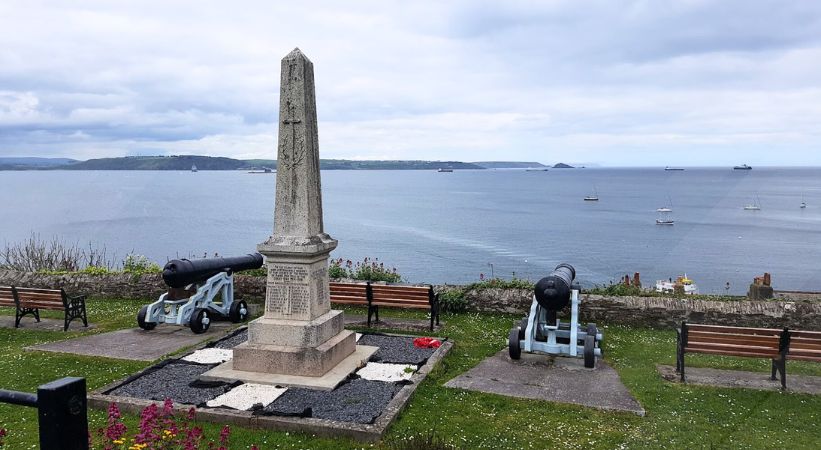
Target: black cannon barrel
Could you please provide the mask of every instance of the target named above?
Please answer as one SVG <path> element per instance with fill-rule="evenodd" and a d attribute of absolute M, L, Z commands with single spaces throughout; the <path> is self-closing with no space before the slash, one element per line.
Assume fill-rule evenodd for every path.
<path fill-rule="evenodd" d="M 257 252 L 243 256 L 235 257 L 222 257 L 190 260 L 186 259 L 177 259 L 169 261 L 163 268 L 162 276 L 165 283 L 171 288 L 181 288 L 193 283 L 201 282 L 221 272 L 228 271 L 234 272 L 259 268 L 263 263 L 263 256 Z"/>
<path fill-rule="evenodd" d="M 572 283 L 575 278 L 575 270 L 570 264 L 562 263 L 557 266 L 550 274 L 538 281 L 535 287 L 535 297 L 540 306 L 548 310 L 557 311 L 565 307 L 570 301 Z"/>

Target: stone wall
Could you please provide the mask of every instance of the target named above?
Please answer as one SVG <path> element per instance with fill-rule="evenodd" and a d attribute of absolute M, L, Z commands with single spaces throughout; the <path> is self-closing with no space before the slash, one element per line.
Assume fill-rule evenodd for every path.
<path fill-rule="evenodd" d="M 696 323 L 759 327 L 787 327 L 800 329 L 821 330 L 821 301 L 717 301 L 652 297 L 609 297 L 582 294 L 581 321 L 588 322 L 669 328 L 686 321 Z M 67 275 L 50 275 L 4 270 L 0 270 L 0 285 L 10 285 L 47 288 L 64 288 L 69 294 L 84 294 L 94 297 L 102 297 L 146 300 L 155 299 L 167 289 L 159 274 L 137 275 L 122 274 L 100 275 L 71 274 Z M 528 289 L 484 289 L 471 291 L 466 294 L 471 310 L 477 312 L 498 312 L 525 315 L 529 310 L 533 292 Z M 250 302 L 263 303 L 265 291 L 265 278 L 245 276 L 238 273 L 235 277 L 235 296 Z M 436 286 L 437 291 L 455 286 Z"/>
<path fill-rule="evenodd" d="M 748 301 L 722 301 L 653 297 L 610 297 L 582 294 L 580 312 L 582 321 L 647 327 L 666 328 L 677 326 L 683 321 L 697 323 L 736 326 L 778 328 L 785 327 L 800 329 L 821 330 L 821 302 L 803 301 Z M 485 289 L 466 293 L 472 312 L 500 312 L 527 315 L 532 301 L 532 291 L 528 289 Z M 569 318 L 569 307 L 561 315 Z"/>
<path fill-rule="evenodd" d="M 142 275 L 122 274 L 93 275 L 81 274 L 54 275 L 8 270 L 0 270 L 0 285 L 57 289 L 62 288 L 71 295 L 79 295 L 83 294 L 93 297 L 98 297 L 145 300 L 157 298 L 168 289 L 160 274 L 146 274 Z M 265 289 L 265 277 L 255 277 L 240 275 L 235 275 L 235 297 L 251 301 L 263 302 Z"/>

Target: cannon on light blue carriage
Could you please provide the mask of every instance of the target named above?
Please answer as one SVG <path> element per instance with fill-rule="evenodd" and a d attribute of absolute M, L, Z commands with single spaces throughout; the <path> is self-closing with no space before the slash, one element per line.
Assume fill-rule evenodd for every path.
<path fill-rule="evenodd" d="M 169 289 L 167 293 L 162 294 L 156 302 L 142 307 L 137 316 L 138 326 L 145 330 L 151 330 L 161 323 L 188 325 L 193 332 L 198 334 L 206 332 L 213 318 L 226 318 L 235 323 L 243 322 L 248 317 L 248 308 L 245 301 L 235 301 L 233 287 L 233 272 L 259 268 L 263 263 L 262 255 L 254 253 L 243 256 L 224 258 L 220 257 L 194 260 L 184 259 L 171 260 L 163 268 L 162 277 Z"/>
<path fill-rule="evenodd" d="M 602 356 L 601 343 L 603 337 L 594 323 L 588 323 L 585 327 L 581 327 L 578 322 L 580 285 L 575 281 L 575 270 L 570 264 L 559 264 L 549 275 L 541 279 L 535 286 L 533 299 L 529 315 L 509 332 L 509 356 L 515 360 L 520 358 L 522 352 L 575 357 L 582 357 L 586 368 L 595 368 L 595 358 Z M 571 319 L 569 323 L 560 321 L 557 317 L 557 313 L 569 304 L 571 304 Z"/>

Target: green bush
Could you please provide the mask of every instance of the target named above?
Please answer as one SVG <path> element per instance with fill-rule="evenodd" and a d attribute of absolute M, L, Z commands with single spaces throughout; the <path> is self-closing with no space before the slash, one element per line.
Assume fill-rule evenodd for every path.
<path fill-rule="evenodd" d="M 532 290 L 535 286 L 533 282 L 529 280 L 514 277 L 509 280 L 498 278 L 493 278 L 466 285 L 464 290 L 476 290 L 478 291 L 491 288 L 510 289 L 528 289 Z"/>
<path fill-rule="evenodd" d="M 392 283 L 401 282 L 402 278 L 395 268 L 389 269 L 381 262 L 376 258 L 372 259 L 367 257 L 361 262 L 354 262 L 350 260 L 344 260 L 341 258 L 335 260 L 331 260 L 329 266 L 329 276 L 333 279 L 347 278 L 364 281 L 379 281 Z"/>
<path fill-rule="evenodd" d="M 117 273 L 106 267 L 88 266 L 83 269 L 77 272 L 79 273 L 91 275 L 107 275 L 113 273 Z"/>
<path fill-rule="evenodd" d="M 263 265 L 262 267 L 254 269 L 246 270 L 242 271 L 241 274 L 243 275 L 259 277 L 263 277 L 267 276 L 267 268 Z"/>
<path fill-rule="evenodd" d="M 449 289 L 439 294 L 439 303 L 441 311 L 451 313 L 461 313 L 467 311 L 469 303 L 465 296 L 465 290 L 461 289 Z"/>
<path fill-rule="evenodd" d="M 134 254 L 128 254 L 123 262 L 123 268 L 122 272 L 137 275 L 149 273 L 159 273 L 163 270 L 159 265 L 151 261 L 146 256 Z"/>
<path fill-rule="evenodd" d="M 647 296 L 652 295 L 652 293 L 636 286 L 630 285 L 629 286 L 622 283 L 618 283 L 614 284 L 612 283 L 606 286 L 597 286 L 586 291 L 586 293 L 601 295 L 618 296 Z"/>

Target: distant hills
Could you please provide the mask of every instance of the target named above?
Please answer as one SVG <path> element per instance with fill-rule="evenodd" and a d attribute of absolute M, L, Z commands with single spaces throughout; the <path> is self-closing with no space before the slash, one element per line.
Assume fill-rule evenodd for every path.
<path fill-rule="evenodd" d="M 66 165 L 77 162 L 77 160 L 66 158 L 50 158 L 28 157 L 0 157 L 0 170 L 28 170 L 34 168 L 46 168 Z"/>
<path fill-rule="evenodd" d="M 140 156 L 92 159 L 85 161 L 63 158 L 0 157 L 0 170 L 46 170 L 50 169 L 69 170 L 191 170 L 193 165 L 199 170 L 236 170 L 258 168 L 276 168 L 277 164 L 275 160 L 259 159 L 240 160 L 231 158 L 190 155 L 176 155 L 172 156 Z M 328 170 L 419 170 L 462 169 L 533 168 L 547 167 L 538 162 L 496 161 L 472 162 L 449 161 L 399 160 L 359 160 L 321 159 L 320 164 L 321 169 Z"/>

